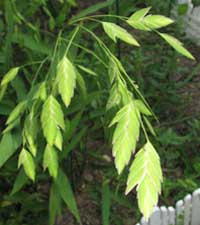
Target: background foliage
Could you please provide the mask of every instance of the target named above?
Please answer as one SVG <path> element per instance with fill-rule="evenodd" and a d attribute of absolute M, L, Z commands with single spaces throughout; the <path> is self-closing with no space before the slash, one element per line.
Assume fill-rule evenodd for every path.
<path fill-rule="evenodd" d="M 91 39 L 91 35 L 79 33 L 75 36 L 77 31 L 67 25 L 90 14 L 116 14 L 115 1 L 97 2 L 91 7 L 91 2 L 87 3 L 71 1 L 39 1 L 5 1 L 1 2 L 0 39 L 1 46 L 0 55 L 0 71 L 3 76 L 11 68 L 15 68 L 1 83 L 1 101 L 0 105 L 2 137 L 0 147 L 0 178 L 1 195 L 0 200 L 0 224 L 47 224 L 49 219 L 52 225 L 56 214 L 62 214 L 61 219 L 57 219 L 56 224 L 76 224 L 80 213 L 83 224 L 133 224 L 139 215 L 135 202 L 132 196 L 125 197 L 123 193 L 128 171 L 118 176 L 112 162 L 112 158 L 110 152 L 111 146 L 106 144 L 105 139 L 109 134 L 106 128 L 114 112 L 105 116 L 105 107 L 112 78 L 106 78 L 107 70 L 103 68 L 105 54 L 99 44 Z M 199 110 L 194 105 L 190 98 L 198 98 L 195 91 L 195 87 L 199 87 L 199 81 L 195 75 L 199 75 L 198 50 L 193 51 L 198 62 L 192 62 L 184 59 L 158 38 L 154 35 L 142 32 L 135 34 L 142 44 L 140 48 L 128 48 L 126 44 L 122 43 L 118 47 L 106 37 L 97 23 L 92 21 L 85 26 L 89 31 L 93 31 L 107 44 L 112 52 L 120 58 L 130 77 L 136 80 L 142 92 L 148 100 L 160 122 L 153 121 L 157 135 L 153 143 L 161 157 L 164 174 L 163 191 L 161 197 L 161 202 L 171 204 L 199 186 L 199 159 L 198 155 L 199 141 L 198 134 L 200 129 Z M 66 64 L 70 64 L 66 58 L 61 62 L 60 67 L 56 67 L 57 62 L 64 53 L 71 39 L 76 44 L 72 44 L 68 53 L 70 58 L 78 69 L 77 86 L 74 98 L 70 107 L 65 109 L 64 105 L 68 106 L 73 95 L 73 89 L 66 94 L 61 85 L 75 82 L 71 80 L 61 80 L 58 89 L 54 86 L 56 69 L 60 75 Z M 152 5 L 152 12 L 168 16 L 173 2 L 169 1 L 136 1 L 134 6 L 131 1 L 120 1 L 120 15 L 127 16 L 138 9 Z M 65 123 L 58 105 L 55 109 L 56 118 L 49 113 L 48 108 L 51 104 L 56 105 L 55 100 L 51 95 L 43 107 L 37 100 L 44 101 L 46 97 L 45 86 L 55 93 L 59 92 L 64 103 L 62 107 L 65 117 Z M 45 149 L 43 167 L 48 169 L 53 178 L 57 176 L 56 182 L 52 182 L 47 172 L 44 173 L 41 165 L 37 166 L 37 175 L 34 183 L 27 178 L 26 174 L 33 180 L 35 179 L 34 164 L 32 158 L 36 153 L 36 149 L 43 149 L 37 153 L 36 163 L 42 161 L 43 150 Z M 63 128 L 63 139 L 58 135 L 55 146 L 59 149 L 66 146 L 60 154 L 54 147 L 50 147 L 53 138 L 50 132 L 51 126 Z M 182 39 L 182 31 L 177 23 L 165 31 Z M 38 117 L 32 117 L 41 109 L 44 122 L 41 127 L 47 127 L 44 134 L 50 146 L 46 145 Z M 70 215 L 63 205 L 67 205 L 76 218 L 75 221 Z M 104 17 L 103 20 L 110 22 L 120 22 L 114 19 Z M 19 162 L 24 166 L 18 172 L 17 165 L 19 153 Z M 24 140 L 29 149 L 24 149 L 20 152 Z M 73 195 L 71 190 L 75 191 L 79 213 Z M 11 115 L 12 110 L 20 101 L 17 110 Z M 59 154 L 59 163 L 63 170 L 58 169 L 57 156 Z M 194 91 L 189 95 L 194 80 L 195 82 Z M 49 83 L 44 86 L 44 79 Z M 62 41 L 58 43 L 59 34 Z M 188 43 L 192 50 L 194 45 Z M 51 214 L 48 219 L 48 208 Z M 21 138 L 22 126 L 24 130 Z M 35 146 L 35 139 L 39 145 Z M 18 152 L 13 154 L 17 148 Z"/>

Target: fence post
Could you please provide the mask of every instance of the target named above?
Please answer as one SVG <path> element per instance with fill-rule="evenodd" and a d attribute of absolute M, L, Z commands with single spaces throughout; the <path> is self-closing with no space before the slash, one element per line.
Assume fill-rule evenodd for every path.
<path fill-rule="evenodd" d="M 192 198 L 191 194 L 188 194 L 184 199 L 184 225 L 190 225 L 191 219 L 191 214 L 192 202 Z"/>
<path fill-rule="evenodd" d="M 192 218 L 191 225 L 199 225 L 200 223 L 200 189 L 197 189 L 197 190 L 193 192 L 192 199 Z"/>

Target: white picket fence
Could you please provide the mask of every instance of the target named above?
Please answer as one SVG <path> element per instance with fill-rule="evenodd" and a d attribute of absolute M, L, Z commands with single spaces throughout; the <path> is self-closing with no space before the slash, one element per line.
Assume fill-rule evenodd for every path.
<path fill-rule="evenodd" d="M 135 225 L 200 225 L 200 189 L 197 189 L 197 190 L 193 192 L 193 195 L 189 194 L 182 200 L 181 200 L 176 203 L 176 207 L 167 207 L 163 206 L 159 207 L 155 207 L 154 211 L 147 223 L 143 217 L 140 222 Z"/>
<path fill-rule="evenodd" d="M 188 11 L 186 15 L 185 16 L 185 20 L 184 18 L 185 24 L 185 30 L 186 36 L 189 40 L 190 39 L 198 45 L 200 45 L 200 6 L 194 6 L 192 2 L 192 0 L 177 0 L 177 3 L 180 4 L 188 4 Z M 172 11 L 172 16 L 175 16 L 176 12 L 176 6 Z"/>

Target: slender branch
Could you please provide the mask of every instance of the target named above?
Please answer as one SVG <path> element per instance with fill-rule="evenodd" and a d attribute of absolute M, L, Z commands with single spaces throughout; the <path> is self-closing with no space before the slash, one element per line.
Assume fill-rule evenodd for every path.
<path fill-rule="evenodd" d="M 108 67 L 108 66 L 99 56 L 89 49 L 81 45 L 74 42 L 71 43 L 71 44 L 82 49 L 86 52 L 90 54 L 100 61 L 107 69 Z M 69 42 L 69 39 L 64 38 L 60 38 L 64 41 L 67 42 Z"/>
<path fill-rule="evenodd" d="M 99 18 L 108 17 L 117 18 L 123 20 L 123 21 L 127 19 L 127 17 L 117 15 L 113 15 L 109 14 L 110 15 L 104 14 L 100 15 L 95 15 L 84 17 L 77 19 L 73 20 L 73 18 L 69 23 L 69 25 L 72 25 L 78 22 L 86 20 L 90 20 L 94 18 Z"/>
<path fill-rule="evenodd" d="M 75 30 L 71 38 L 72 39 L 70 39 L 65 52 L 65 55 L 67 55 L 71 46 L 73 41 L 79 30 L 79 25 Z"/>

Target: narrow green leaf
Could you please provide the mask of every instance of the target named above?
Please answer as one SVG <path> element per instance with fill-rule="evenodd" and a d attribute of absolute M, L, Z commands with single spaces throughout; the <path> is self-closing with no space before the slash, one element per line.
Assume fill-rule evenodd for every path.
<path fill-rule="evenodd" d="M 57 136 L 58 126 L 64 130 L 65 126 L 64 120 L 64 116 L 60 105 L 55 98 L 51 95 L 50 95 L 44 103 L 41 115 L 41 120 L 43 132 L 48 144 L 52 146 L 55 142 L 56 136 Z"/>
<path fill-rule="evenodd" d="M 129 44 L 136 46 L 140 46 L 136 39 L 129 33 L 123 28 L 113 23 L 109 22 L 102 22 L 102 23 L 104 30 L 111 39 L 115 42 L 117 41 L 117 37 L 118 38 Z"/>
<path fill-rule="evenodd" d="M 83 71 L 90 75 L 94 76 L 98 76 L 96 73 L 89 68 L 87 68 L 81 65 L 78 65 L 79 68 Z"/>
<path fill-rule="evenodd" d="M 56 137 L 55 142 L 56 143 L 54 143 L 57 148 L 61 151 L 62 151 L 62 149 L 63 140 L 62 133 L 61 132 L 58 128 Z"/>
<path fill-rule="evenodd" d="M 22 189 L 23 186 L 27 183 L 28 179 L 24 171 L 24 169 L 20 169 L 20 171 L 17 176 L 15 180 L 14 185 L 13 187 L 10 195 L 13 195 Z"/>
<path fill-rule="evenodd" d="M 12 36 L 12 42 L 19 44 L 23 48 L 29 49 L 36 53 L 47 55 L 51 55 L 53 51 L 53 47 L 52 49 L 51 46 L 46 44 L 46 43 L 41 41 L 41 39 L 37 38 L 36 38 L 32 35 L 27 33 L 21 32 L 15 32 Z"/>
<path fill-rule="evenodd" d="M 47 145 L 44 152 L 43 165 L 44 171 L 47 167 L 49 171 L 49 172 L 52 177 L 56 178 L 58 173 L 58 156 L 55 148 L 49 145 Z"/>
<path fill-rule="evenodd" d="M 32 156 L 36 156 L 37 150 L 36 144 L 35 143 L 37 135 L 38 129 L 39 129 L 38 122 L 36 118 L 37 117 L 32 117 L 31 114 L 26 118 L 25 122 L 24 131 L 24 135 L 27 143 L 29 147 L 30 152 L 34 155 Z"/>
<path fill-rule="evenodd" d="M 147 16 L 143 19 L 144 24 L 149 28 L 152 30 L 161 28 L 169 25 L 175 22 L 169 18 L 165 17 L 166 16 L 156 15 L 149 15 Z"/>
<path fill-rule="evenodd" d="M 114 83 L 114 84 L 111 89 L 110 91 L 110 95 L 106 106 L 106 110 L 108 111 L 113 108 L 115 107 L 119 107 L 121 103 L 121 98 L 122 98 L 121 94 L 119 90 L 118 83 Z"/>
<path fill-rule="evenodd" d="M 117 65 L 115 64 L 118 64 L 114 61 L 115 60 L 111 58 L 109 62 L 108 73 L 111 86 L 116 78 L 120 76 L 120 71 Z"/>
<path fill-rule="evenodd" d="M 160 36 L 170 45 L 178 52 L 183 55 L 193 60 L 195 60 L 195 59 L 191 53 L 186 49 L 183 47 L 183 43 L 182 43 L 177 39 L 170 35 L 165 33 L 159 33 Z"/>
<path fill-rule="evenodd" d="M 79 90 L 81 97 L 82 95 L 85 100 L 87 97 L 87 90 L 85 81 L 82 75 L 78 72 L 77 73 L 77 82 L 80 92 Z"/>
<path fill-rule="evenodd" d="M 142 9 L 133 14 L 127 21 L 127 23 L 136 29 L 142 30 L 149 31 L 161 28 L 169 25 L 173 23 L 174 21 L 171 19 L 167 17 L 160 15 L 150 15 L 146 16 L 146 14 L 149 12 L 150 8 L 146 8 Z"/>
<path fill-rule="evenodd" d="M 134 100 L 134 104 L 142 114 L 149 116 L 153 115 L 152 114 L 145 104 L 140 100 Z"/>
<path fill-rule="evenodd" d="M 21 113 L 23 113 L 26 107 L 27 102 L 25 101 L 23 101 L 19 103 L 13 110 L 10 114 L 6 122 L 7 126 L 9 124 L 19 117 Z"/>
<path fill-rule="evenodd" d="M 38 87 L 38 88 L 33 97 L 33 99 L 38 99 L 39 98 L 44 101 L 46 100 L 47 96 L 46 86 L 46 82 L 42 82 Z"/>
<path fill-rule="evenodd" d="M 156 133 L 153 127 L 147 117 L 144 117 L 144 120 L 149 130 L 153 136 L 156 136 Z"/>
<path fill-rule="evenodd" d="M 0 115 L 7 116 L 9 115 L 12 110 L 12 107 L 9 103 L 5 102 L 1 102 L 3 103 L 0 103 Z"/>
<path fill-rule="evenodd" d="M 18 126 L 19 126 L 20 122 L 20 118 L 18 118 L 12 122 L 4 129 L 2 133 L 4 134 L 11 131 L 13 129 Z"/>
<path fill-rule="evenodd" d="M 0 144 L 0 167 L 2 167 L 7 160 L 14 154 L 21 143 L 21 140 L 19 140 L 18 136 L 13 135 L 12 136 L 10 132 L 6 133 L 5 133 L 2 138 Z"/>
<path fill-rule="evenodd" d="M 0 87 L 0 102 L 2 100 L 5 94 L 7 89 L 7 85 L 4 85 Z"/>
<path fill-rule="evenodd" d="M 26 175 L 32 180 L 34 181 L 35 179 L 35 164 L 32 156 L 27 150 L 23 148 L 20 153 L 18 161 L 18 166 L 19 168 L 22 164 L 23 165 Z"/>
<path fill-rule="evenodd" d="M 62 170 L 59 170 L 58 175 L 55 181 L 55 183 L 57 187 L 57 189 L 61 197 L 65 203 L 68 207 L 71 212 L 75 217 L 79 223 L 80 225 L 81 223 L 81 222 L 78 210 L 75 199 L 73 192 L 71 188 L 71 186 L 67 177 L 63 172 Z"/>
<path fill-rule="evenodd" d="M 55 223 L 56 216 L 59 214 L 61 214 L 61 198 L 59 194 L 59 190 L 58 192 L 56 185 L 53 183 L 51 186 L 49 201 L 49 223 L 50 225 L 54 225 Z"/>
<path fill-rule="evenodd" d="M 74 94 L 74 90 L 76 85 L 76 71 L 73 65 L 66 56 L 64 56 L 59 63 L 57 67 L 57 79 L 59 92 L 61 96 L 64 103 L 65 103 L 66 107 L 68 107 Z"/>
<path fill-rule="evenodd" d="M 110 215 L 111 199 L 111 195 L 110 188 L 108 184 L 109 183 L 104 183 L 102 186 L 102 225 L 108 225 L 110 224 L 109 219 Z"/>
<path fill-rule="evenodd" d="M 129 17 L 129 20 L 132 21 L 136 21 L 140 20 L 144 18 L 145 15 L 146 17 L 146 14 L 150 11 L 151 7 L 146 7 L 148 8 L 144 8 L 137 11 Z"/>
<path fill-rule="evenodd" d="M 5 86 L 6 85 L 15 78 L 19 70 L 19 67 L 15 67 L 15 68 L 10 69 L 4 76 L 1 82 L 1 86 Z"/>
<path fill-rule="evenodd" d="M 109 0 L 101 2 L 100 2 L 96 4 L 92 5 L 87 8 L 83 10 L 81 10 L 81 12 L 74 16 L 72 18 L 70 21 L 70 23 L 74 23 L 72 22 L 74 21 L 81 18 L 93 13 L 94 13 L 113 4 L 114 0 Z"/>
<path fill-rule="evenodd" d="M 23 101 L 25 98 L 26 100 L 27 94 L 27 85 L 22 78 L 22 77 L 17 76 L 11 83 L 12 88 L 15 90 L 17 97 L 18 102 Z"/>

